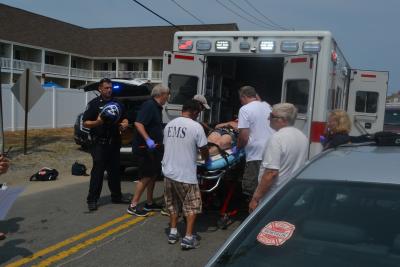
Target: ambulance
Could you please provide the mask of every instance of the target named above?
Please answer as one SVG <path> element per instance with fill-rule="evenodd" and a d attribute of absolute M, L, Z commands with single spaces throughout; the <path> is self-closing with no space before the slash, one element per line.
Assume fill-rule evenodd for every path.
<path fill-rule="evenodd" d="M 163 63 L 162 83 L 171 89 L 171 98 L 164 110 L 164 120 L 168 121 L 180 114 L 183 103 L 197 94 L 202 94 L 208 99 L 211 110 L 203 114 L 201 119 L 210 124 L 232 120 L 237 116 L 240 105 L 238 91 L 241 86 L 250 85 L 254 87 L 261 99 L 272 105 L 281 102 L 293 103 L 299 110 L 295 126 L 303 131 L 310 141 L 309 150 L 309 157 L 321 152 L 320 136 L 325 128 L 328 112 L 334 109 L 345 109 L 352 119 L 352 135 L 357 135 L 377 132 L 383 129 L 385 105 L 389 75 L 387 71 L 379 71 L 352 69 L 331 33 L 327 31 L 199 31 L 196 32 L 176 32 L 173 41 L 173 51 L 164 52 Z"/>

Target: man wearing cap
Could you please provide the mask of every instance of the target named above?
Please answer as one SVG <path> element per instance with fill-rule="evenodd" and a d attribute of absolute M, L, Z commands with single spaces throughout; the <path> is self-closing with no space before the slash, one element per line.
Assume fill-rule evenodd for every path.
<path fill-rule="evenodd" d="M 193 100 L 195 100 L 201 104 L 202 110 L 202 111 L 209 110 L 210 110 L 210 106 L 208 104 L 206 99 L 203 95 L 197 94 L 193 97 Z M 202 122 L 199 121 L 199 122 L 203 128 L 206 135 L 211 131 L 212 131 L 212 127 L 211 129 L 206 123 Z"/>

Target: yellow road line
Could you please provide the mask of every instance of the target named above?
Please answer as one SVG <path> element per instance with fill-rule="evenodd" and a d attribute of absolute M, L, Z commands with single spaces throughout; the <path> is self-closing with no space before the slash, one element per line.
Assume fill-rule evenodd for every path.
<path fill-rule="evenodd" d="M 16 267 L 21 266 L 36 259 L 56 250 L 61 248 L 74 242 L 84 238 L 90 235 L 103 230 L 128 218 L 132 216 L 127 214 L 126 214 L 94 228 L 67 239 L 56 244 L 41 250 L 29 256 L 9 264 L 5 266 L 8 267 Z"/>
<path fill-rule="evenodd" d="M 61 252 L 40 262 L 36 265 L 31 266 L 33 267 L 43 267 L 48 266 L 69 256 L 76 253 L 82 249 L 102 240 L 111 235 L 121 231 L 133 225 L 146 219 L 146 217 L 137 217 L 137 218 L 130 220 L 129 221 L 109 230 L 97 236 L 87 240 L 72 247 L 67 250 Z"/>

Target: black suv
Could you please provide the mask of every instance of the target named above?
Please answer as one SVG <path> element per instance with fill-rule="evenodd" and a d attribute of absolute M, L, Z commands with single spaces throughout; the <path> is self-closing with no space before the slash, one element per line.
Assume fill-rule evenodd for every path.
<path fill-rule="evenodd" d="M 389 131 L 393 132 L 400 133 L 400 103 L 387 103 L 386 106 L 385 110 L 384 129 L 385 131 Z"/>
<path fill-rule="evenodd" d="M 134 133 L 134 128 L 133 123 L 135 120 L 137 112 L 144 101 L 150 98 L 151 88 L 151 84 L 138 80 L 126 80 L 112 79 L 113 92 L 113 96 L 123 103 L 126 110 L 129 122 L 128 130 L 124 133 L 122 137 L 121 158 L 120 163 L 122 172 L 127 167 L 138 167 L 132 153 L 131 143 Z M 84 149 L 88 148 L 90 144 L 90 138 L 89 136 L 90 130 L 84 127 L 82 120 L 83 113 L 80 113 L 77 117 L 74 127 L 74 141 Z M 83 87 L 84 91 L 87 92 L 91 91 L 96 95 L 98 95 L 98 82 L 94 82 Z"/>

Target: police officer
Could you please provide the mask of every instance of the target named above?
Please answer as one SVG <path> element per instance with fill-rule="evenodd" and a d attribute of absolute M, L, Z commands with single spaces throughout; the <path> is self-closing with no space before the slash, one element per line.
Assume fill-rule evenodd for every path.
<path fill-rule="evenodd" d="M 97 210 L 97 202 L 100 196 L 102 188 L 104 172 L 106 169 L 108 176 L 108 184 L 111 194 L 112 203 L 130 203 L 129 199 L 124 199 L 121 192 L 121 187 L 119 173 L 121 138 L 120 132 L 125 131 L 128 126 L 128 121 L 122 104 L 116 99 L 112 97 L 112 83 L 110 79 L 104 78 L 99 81 L 99 89 L 100 95 L 89 102 L 83 116 L 83 126 L 90 129 L 90 133 L 92 140 L 91 154 L 93 161 L 93 166 L 91 172 L 89 191 L 87 198 L 88 209 L 91 211 Z"/>

